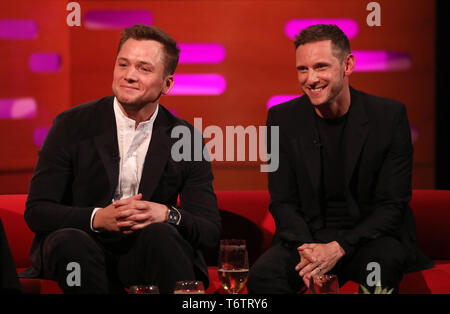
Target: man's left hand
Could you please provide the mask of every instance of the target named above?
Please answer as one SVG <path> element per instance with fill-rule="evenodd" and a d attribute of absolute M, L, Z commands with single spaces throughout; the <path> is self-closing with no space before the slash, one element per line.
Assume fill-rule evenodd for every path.
<path fill-rule="evenodd" d="M 336 264 L 345 254 L 345 252 L 339 244 L 335 241 L 329 243 L 323 244 L 316 243 L 304 244 L 296 249 L 306 256 L 308 260 L 315 261 L 314 263 L 310 263 L 301 269 L 299 273 L 306 285 L 309 287 L 309 281 L 312 276 L 317 275 L 324 274 L 330 271 Z"/>
<path fill-rule="evenodd" d="M 124 234 L 129 234 L 137 230 L 142 229 L 152 223 L 167 221 L 168 211 L 168 207 L 165 205 L 153 202 L 138 200 L 127 201 L 123 200 L 120 200 L 113 203 L 117 208 L 117 212 L 116 219 L 120 222 L 116 223 Z"/>

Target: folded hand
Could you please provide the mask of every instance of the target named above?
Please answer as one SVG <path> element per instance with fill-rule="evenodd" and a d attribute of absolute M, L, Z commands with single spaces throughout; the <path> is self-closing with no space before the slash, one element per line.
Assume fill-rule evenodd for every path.
<path fill-rule="evenodd" d="M 345 254 L 345 252 L 339 244 L 335 241 L 324 244 L 315 243 L 305 244 L 297 248 L 301 258 L 301 262 L 295 267 L 295 269 L 303 279 L 307 287 L 309 287 L 309 281 L 312 276 L 317 275 L 324 274 L 330 271 L 336 264 Z"/>
<path fill-rule="evenodd" d="M 113 203 L 117 210 L 116 216 L 115 217 L 118 222 L 117 224 L 119 228 L 124 234 L 128 234 L 143 228 L 152 223 L 159 222 L 163 222 L 167 220 L 168 210 L 167 206 L 165 205 L 153 202 L 145 201 L 138 199 L 123 199 L 125 200 L 120 200 Z"/>

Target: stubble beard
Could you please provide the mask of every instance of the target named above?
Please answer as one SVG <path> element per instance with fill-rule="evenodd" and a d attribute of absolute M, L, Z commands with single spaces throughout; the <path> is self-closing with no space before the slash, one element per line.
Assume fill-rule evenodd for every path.
<path fill-rule="evenodd" d="M 126 98 L 120 96 L 119 94 L 113 86 L 113 92 L 118 101 L 126 111 L 138 111 L 149 104 L 157 103 L 162 94 L 162 91 L 159 92 L 158 96 L 153 99 L 144 99 L 138 98 L 134 100 L 126 100 Z"/>
<path fill-rule="evenodd" d="M 329 94 L 325 101 L 319 104 L 315 104 L 314 106 L 318 108 L 324 108 L 328 106 L 331 106 L 332 103 L 336 101 L 343 90 L 344 88 L 344 84 L 342 80 L 338 85 L 332 86 L 328 85 L 327 88 L 329 88 Z"/>

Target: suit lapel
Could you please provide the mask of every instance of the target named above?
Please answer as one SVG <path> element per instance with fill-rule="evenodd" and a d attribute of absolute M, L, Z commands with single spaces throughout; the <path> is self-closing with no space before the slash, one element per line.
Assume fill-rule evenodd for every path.
<path fill-rule="evenodd" d="M 158 184 L 163 173 L 171 151 L 171 139 L 169 135 L 170 126 L 167 117 L 167 113 L 165 112 L 165 108 L 160 105 L 158 114 L 153 125 L 152 135 L 145 159 L 139 189 L 139 193 L 143 193 L 143 199 L 150 200 Z"/>
<path fill-rule="evenodd" d="M 96 114 L 97 116 L 97 121 L 99 121 L 97 134 L 94 139 L 95 146 L 97 149 L 106 172 L 110 183 L 111 191 L 113 194 L 118 182 L 120 157 L 118 148 L 117 131 L 113 106 L 114 97 L 108 97 L 99 104 Z"/>
<path fill-rule="evenodd" d="M 344 132 L 345 153 L 344 157 L 345 163 L 345 181 L 347 187 L 350 182 L 353 173 L 360 154 L 368 134 L 368 119 L 365 110 L 361 94 L 357 91 L 351 88 L 351 104 Z"/>
<path fill-rule="evenodd" d="M 368 119 L 365 111 L 361 93 L 350 87 L 351 95 L 351 104 L 344 132 L 344 142 L 346 146 L 344 150 L 345 170 L 345 182 L 347 187 L 349 183 L 368 133 Z M 318 137 L 316 129 L 313 105 L 310 103 L 309 99 L 305 96 L 306 103 L 299 104 L 298 116 L 296 115 L 300 141 L 300 145 L 307 169 L 312 185 L 318 196 L 319 194 L 321 171 L 321 166 L 320 143 L 317 143 Z"/>

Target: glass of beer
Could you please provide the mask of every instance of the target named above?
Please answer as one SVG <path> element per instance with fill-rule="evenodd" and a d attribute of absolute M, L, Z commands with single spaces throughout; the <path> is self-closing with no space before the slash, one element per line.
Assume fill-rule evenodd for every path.
<path fill-rule="evenodd" d="M 333 274 L 326 274 L 322 275 L 318 275 L 310 277 L 309 293 L 312 294 L 338 294 L 339 292 L 339 285 L 337 275 Z"/>
<path fill-rule="evenodd" d="M 223 287 L 229 294 L 238 294 L 244 287 L 247 281 L 249 270 L 248 255 L 245 240 L 237 239 L 220 240 L 220 246 L 218 266 L 218 273 Z"/>
<path fill-rule="evenodd" d="M 175 283 L 174 294 L 204 294 L 205 292 L 204 286 L 202 282 L 200 281 L 178 281 Z"/>

